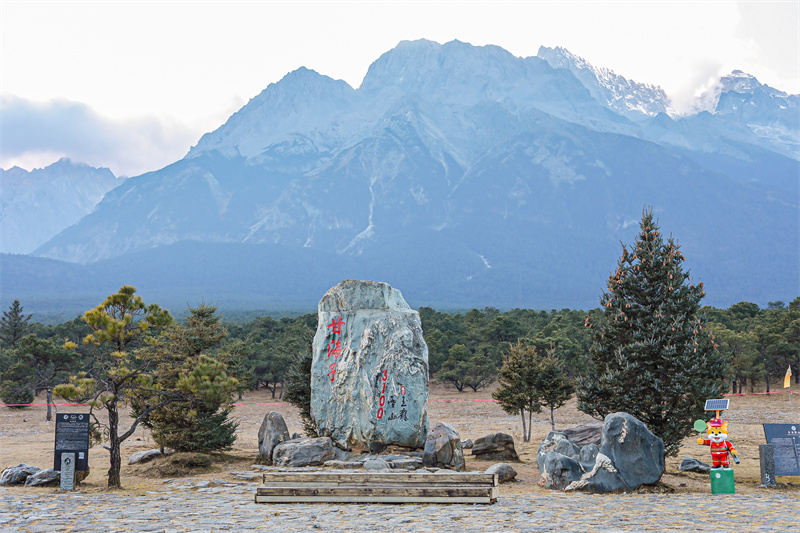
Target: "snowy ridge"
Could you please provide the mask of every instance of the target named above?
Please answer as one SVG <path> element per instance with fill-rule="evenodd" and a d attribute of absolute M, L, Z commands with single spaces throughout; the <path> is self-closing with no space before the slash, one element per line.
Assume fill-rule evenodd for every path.
<path fill-rule="evenodd" d="M 625 115 L 636 113 L 652 116 L 662 113 L 673 114 L 671 107 L 671 101 L 662 88 L 651 84 L 635 82 L 617 74 L 609 68 L 595 67 L 584 59 L 561 47 L 552 48 L 541 46 L 536 56 L 546 61 L 555 69 L 568 69 L 579 79 L 590 92 L 593 97 L 613 110 Z"/>

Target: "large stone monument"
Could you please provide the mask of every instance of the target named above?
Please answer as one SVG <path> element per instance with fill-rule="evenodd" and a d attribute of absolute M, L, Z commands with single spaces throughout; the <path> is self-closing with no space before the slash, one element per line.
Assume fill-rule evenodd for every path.
<path fill-rule="evenodd" d="M 314 338 L 311 384 L 311 415 L 316 423 L 320 436 L 328 436 L 343 449 L 377 451 L 389 444 L 421 449 L 425 444 L 428 431 L 428 348 L 423 338 L 419 314 L 408 306 L 399 291 L 382 282 L 345 280 L 328 291 L 319 302 L 317 331 Z"/>

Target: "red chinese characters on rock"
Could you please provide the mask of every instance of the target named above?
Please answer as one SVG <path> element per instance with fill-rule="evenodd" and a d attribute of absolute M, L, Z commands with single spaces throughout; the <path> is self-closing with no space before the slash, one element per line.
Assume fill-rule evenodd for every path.
<path fill-rule="evenodd" d="M 393 396 L 390 395 L 387 401 L 386 389 L 386 385 L 388 377 L 388 370 L 384 370 L 381 375 L 382 379 L 379 391 L 379 408 L 377 414 L 377 419 L 382 419 L 386 413 L 386 411 L 390 406 L 393 410 L 397 403 L 397 399 Z M 400 390 L 401 408 L 399 413 L 392 413 L 386 419 L 390 421 L 399 419 L 404 421 L 408 421 L 407 415 L 406 392 L 405 386 L 401 385 Z"/>
<path fill-rule="evenodd" d="M 334 361 L 329 366 L 329 370 L 327 375 L 332 383 L 334 382 L 335 378 L 338 359 L 342 352 L 341 343 L 342 326 L 344 325 L 344 321 L 342 321 L 341 316 L 332 319 L 330 323 L 326 327 L 331 329 L 331 337 L 328 346 L 328 358 L 334 355 Z"/>
<path fill-rule="evenodd" d="M 388 378 L 388 370 L 384 370 L 382 374 L 382 384 L 381 395 L 379 399 L 379 409 L 377 413 L 377 419 L 383 418 L 385 412 L 384 408 L 386 401 L 386 394 L 385 396 L 386 388 L 386 382 Z"/>

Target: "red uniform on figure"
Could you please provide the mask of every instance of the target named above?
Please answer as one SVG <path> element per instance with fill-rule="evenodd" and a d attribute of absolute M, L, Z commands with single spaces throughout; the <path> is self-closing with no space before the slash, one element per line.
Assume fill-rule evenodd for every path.
<path fill-rule="evenodd" d="M 728 432 L 727 430 L 728 424 L 717 418 L 707 422 L 708 438 L 704 439 L 701 437 L 697 439 L 697 443 L 703 445 L 711 446 L 712 467 L 717 468 L 721 467 L 730 468 L 730 462 L 729 455 L 733 455 L 738 464 L 738 455 L 733 445 L 727 440 Z"/>

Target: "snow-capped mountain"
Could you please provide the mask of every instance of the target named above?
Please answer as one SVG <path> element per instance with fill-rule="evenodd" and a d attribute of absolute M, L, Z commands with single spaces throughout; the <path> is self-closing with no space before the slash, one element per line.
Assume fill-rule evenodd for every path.
<path fill-rule="evenodd" d="M 93 210 L 107 192 L 117 186 L 122 180 L 116 178 L 108 168 L 95 168 L 84 164 L 74 163 L 66 157 L 49 166 L 29 172 L 18 167 L 0 171 L 0 251 L 4 253 L 30 253 L 67 227 L 77 222 Z"/>
<path fill-rule="evenodd" d="M 345 278 L 385 280 L 415 296 L 418 303 L 452 306 L 593 307 L 605 278 L 613 268 L 621 241 L 631 242 L 644 205 L 653 207 L 665 231 L 678 237 L 694 274 L 704 280 L 719 302 L 786 300 L 796 291 L 798 246 L 797 236 L 799 157 L 787 157 L 783 145 L 740 120 L 743 110 L 724 107 L 692 117 L 670 117 L 664 92 L 585 65 L 573 73 L 579 62 L 565 50 L 557 54 L 572 61 L 556 68 L 540 57 L 519 58 L 497 47 L 417 41 L 403 43 L 374 61 L 359 89 L 307 69 L 296 70 L 255 97 L 218 129 L 205 135 L 185 158 L 158 171 L 131 178 L 107 194 L 97 209 L 38 249 L 36 255 L 127 273 L 122 282 L 186 292 L 175 298 L 214 298 L 215 286 L 229 294 L 255 294 L 318 295 Z M 754 86 L 751 100 L 758 106 L 780 99 L 759 100 L 766 90 Z M 797 128 L 798 119 L 786 116 L 787 129 Z"/>
<path fill-rule="evenodd" d="M 641 115 L 654 116 L 660 113 L 671 114 L 671 103 L 669 98 L 661 87 L 650 84 L 635 82 L 617 74 L 608 68 L 596 67 L 580 57 L 561 47 L 551 48 L 541 46 L 536 56 L 542 59 L 555 69 L 568 69 L 589 91 L 594 99 L 616 112 L 633 119 L 640 119 Z"/>

